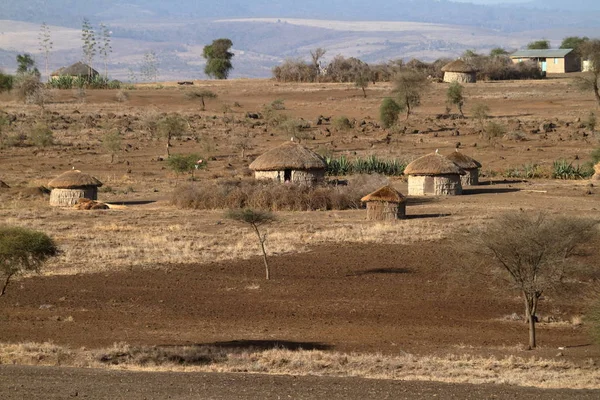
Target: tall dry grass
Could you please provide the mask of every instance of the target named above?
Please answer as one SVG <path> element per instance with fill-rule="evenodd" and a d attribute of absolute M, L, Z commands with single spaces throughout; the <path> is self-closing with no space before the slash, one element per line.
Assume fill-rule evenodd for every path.
<path fill-rule="evenodd" d="M 345 353 L 313 350 L 309 351 L 301 350 L 294 351 L 280 348 L 263 350 L 255 349 L 226 349 L 214 346 L 151 346 L 132 346 L 121 342 L 109 348 L 94 350 L 69 348 L 49 343 L 21 343 L 17 344 L 0 344 L 0 364 L 15 364 L 96 368 L 114 368 L 147 371 L 210 372 L 278 374 L 369 378 L 376 379 L 434 381 L 451 383 L 496 384 L 549 388 L 596 389 L 600 386 L 600 369 L 592 363 L 580 365 L 568 361 L 510 356 L 504 357 L 485 357 L 461 354 L 450 354 L 443 356 L 420 356 L 404 353 L 396 355 Z"/>

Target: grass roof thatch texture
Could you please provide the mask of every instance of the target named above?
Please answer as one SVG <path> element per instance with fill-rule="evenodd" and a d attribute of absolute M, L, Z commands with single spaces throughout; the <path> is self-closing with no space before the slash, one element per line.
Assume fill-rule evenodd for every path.
<path fill-rule="evenodd" d="M 98 71 L 91 69 L 88 65 L 81 62 L 78 62 L 68 67 L 63 67 L 54 72 L 50 75 L 69 76 L 94 76 L 99 75 Z"/>
<path fill-rule="evenodd" d="M 442 69 L 443 72 L 470 73 L 472 73 L 476 72 L 476 70 L 465 62 L 462 60 L 458 59 L 445 65 Z"/>
<path fill-rule="evenodd" d="M 365 196 L 360 200 L 363 202 L 378 201 L 394 203 L 400 203 L 405 201 L 405 197 L 398 191 L 390 186 L 384 186 L 372 193 Z"/>
<path fill-rule="evenodd" d="M 268 151 L 257 158 L 248 167 L 255 171 L 272 171 L 288 169 L 299 170 L 326 169 L 326 163 L 321 156 L 301 145 L 295 142 L 287 142 Z"/>
<path fill-rule="evenodd" d="M 466 173 L 461 168 L 449 159 L 437 152 L 432 153 L 419 158 L 408 164 L 404 171 L 405 175 L 449 175 L 453 174 L 462 175 Z"/>
<path fill-rule="evenodd" d="M 456 149 L 457 150 L 446 157 L 463 169 L 474 169 L 481 168 L 482 165 L 477 161 L 470 157 L 460 152 Z"/>
<path fill-rule="evenodd" d="M 48 183 L 49 188 L 64 189 L 71 189 L 85 187 L 98 187 L 102 186 L 102 182 L 92 176 L 88 174 L 83 173 L 78 170 L 72 170 L 64 173 L 55 178 Z"/>

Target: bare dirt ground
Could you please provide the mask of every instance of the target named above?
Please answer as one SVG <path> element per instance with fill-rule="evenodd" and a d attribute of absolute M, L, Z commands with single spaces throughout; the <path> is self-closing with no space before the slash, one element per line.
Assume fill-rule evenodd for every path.
<path fill-rule="evenodd" d="M 468 354 L 480 357 L 530 356 L 569 361 L 577 365 L 595 365 L 600 357 L 600 347 L 591 343 L 583 318 L 589 304 L 585 294 L 568 297 L 545 297 L 540 306 L 539 350 L 525 351 L 526 325 L 506 317 L 522 312 L 522 302 L 515 292 L 490 291 L 485 275 L 460 279 L 465 263 L 474 260 L 464 243 L 470 232 L 506 210 L 545 210 L 554 214 L 597 217 L 600 193 L 586 181 L 507 178 L 505 170 L 535 163 L 547 174 L 554 160 L 561 158 L 584 164 L 599 145 L 598 135 L 580 125 L 596 106 L 592 96 L 573 90 L 569 78 L 532 82 L 477 83 L 466 87 L 467 109 L 476 102 L 490 105 L 492 120 L 505 125 L 508 132 L 521 132 L 525 140 L 499 138 L 491 143 L 481 137 L 475 120 L 437 118 L 444 110 L 444 86 L 436 83 L 408 122 L 402 122 L 406 132 L 387 132 L 376 126 L 379 102 L 391 93 L 389 84 L 370 86 L 366 100 L 349 84 L 279 84 L 265 79 L 198 83 L 220 96 L 207 102 L 207 111 L 199 111 L 198 104 L 185 99 L 180 87 L 130 89 L 127 103 L 116 102 L 115 91 L 87 91 L 85 104 L 77 101 L 72 91 L 57 91 L 43 118 L 53 130 L 58 145 L 47 147 L 5 147 L 0 150 L 0 179 L 12 186 L 0 192 L 2 222 L 43 230 L 56 238 L 64 253 L 48 264 L 42 275 L 27 277 L 14 282 L 0 302 L 0 339 L 6 343 L 51 341 L 65 346 L 95 348 L 122 342 L 140 345 L 176 345 L 205 344 L 243 348 L 284 347 L 346 352 L 431 355 Z M 247 173 L 247 165 L 260 153 L 290 137 L 278 128 L 246 122 L 243 115 L 277 99 L 284 99 L 287 115 L 314 121 L 319 115 L 355 118 L 359 124 L 349 131 L 339 131 L 328 125 L 313 127 L 303 144 L 328 154 L 409 159 L 436 150 L 451 152 L 459 141 L 462 150 L 483 163 L 483 184 L 456 198 L 409 199 L 409 219 L 388 225 L 365 221 L 364 210 L 296 212 L 278 213 L 278 221 L 267 229 L 274 279 L 265 282 L 255 238 L 249 230 L 223 218 L 222 211 L 178 210 L 168 202 L 171 192 L 186 179 L 170 172 L 159 158 L 164 155 L 164 140 L 150 137 L 141 123 L 148 113 L 179 112 L 189 120 L 191 129 L 173 145 L 172 153 L 199 152 L 210 159 L 208 169 L 197 174 L 199 180 L 235 178 Z M 122 209 L 91 212 L 49 208 L 46 197 L 33 189 L 73 166 L 98 177 L 105 185 L 99 200 L 126 203 Z M 24 106 L 6 94 L 0 95 L 0 109 L 14 118 L 8 133 L 27 132 L 40 116 L 38 107 Z M 101 141 L 103 134 L 116 129 L 124 135 L 124 149 L 113 164 Z M 246 133 L 252 146 L 243 160 L 234 140 Z M 579 261 L 596 266 L 600 256 L 591 248 Z M 406 182 L 396 177 L 391 182 L 406 194 Z M 548 132 L 538 132 L 540 124 L 551 122 L 556 126 Z M 474 389 L 456 389 L 459 398 Z M 414 386 L 426 392 L 429 386 Z"/>

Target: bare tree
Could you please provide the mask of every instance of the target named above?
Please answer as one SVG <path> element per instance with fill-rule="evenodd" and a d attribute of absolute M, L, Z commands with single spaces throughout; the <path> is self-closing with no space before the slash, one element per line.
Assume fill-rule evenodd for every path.
<path fill-rule="evenodd" d="M 263 256 L 266 273 L 266 279 L 270 280 L 270 271 L 266 251 L 264 245 L 267 239 L 266 233 L 262 235 L 259 229 L 260 226 L 275 221 L 275 217 L 271 212 L 249 209 L 240 209 L 238 210 L 230 210 L 226 213 L 226 217 L 230 219 L 248 224 L 253 228 L 258 238 L 260 246 Z"/>
<path fill-rule="evenodd" d="M 567 260 L 574 254 L 578 246 L 589 241 L 597 232 L 597 221 L 563 217 L 555 217 L 542 213 L 532 214 L 523 212 L 500 215 L 490 226 L 475 235 L 476 242 L 489 258 L 484 259 L 494 270 L 503 272 L 505 287 L 520 291 L 525 305 L 525 313 L 529 328 L 529 349 L 536 348 L 536 336 L 535 327 L 539 300 L 544 293 L 557 289 L 568 275 L 576 271 L 576 264 Z"/>
<path fill-rule="evenodd" d="M 39 43 L 39 50 L 43 53 L 44 57 L 44 67 L 46 79 L 49 79 L 49 56 L 51 51 L 53 47 L 53 43 L 51 39 L 51 34 L 49 26 L 45 23 L 46 22 L 42 23 L 38 37 Z"/>
<path fill-rule="evenodd" d="M 320 69 L 320 59 L 326 54 L 326 50 L 323 50 L 325 49 L 319 47 L 313 51 L 310 51 L 310 53 L 314 69 L 315 69 L 316 77 L 316 81 L 319 82 L 321 70 Z"/>

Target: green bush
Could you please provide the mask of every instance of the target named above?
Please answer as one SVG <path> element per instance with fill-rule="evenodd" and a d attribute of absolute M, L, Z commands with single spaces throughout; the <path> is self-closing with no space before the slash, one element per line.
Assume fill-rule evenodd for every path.
<path fill-rule="evenodd" d="M 42 123 L 37 123 L 33 128 L 31 132 L 30 138 L 34 146 L 39 147 L 46 147 L 50 146 L 54 144 L 54 138 L 52 130 L 46 125 Z"/>
<path fill-rule="evenodd" d="M 396 101 L 391 98 L 385 98 L 382 102 L 380 106 L 379 113 L 380 121 L 383 127 L 387 129 L 394 125 L 398 120 L 399 114 L 402 110 L 400 106 Z"/>
<path fill-rule="evenodd" d="M 591 154 L 592 162 L 594 165 L 600 162 L 600 147 L 595 149 L 594 149 Z"/>
<path fill-rule="evenodd" d="M 563 159 L 558 159 L 553 164 L 552 179 L 567 179 L 571 180 L 578 179 L 588 179 L 594 174 L 593 165 L 589 163 L 582 165 L 578 165 L 574 166 L 572 163 L 567 160 Z"/>
<path fill-rule="evenodd" d="M 202 157 L 197 154 L 190 154 L 186 155 L 178 154 L 172 154 L 167 160 L 167 164 L 169 168 L 178 174 L 189 173 L 193 176 L 195 169 L 206 168 L 206 161 Z"/>
<path fill-rule="evenodd" d="M 492 140 L 496 138 L 504 136 L 506 133 L 506 127 L 500 123 L 492 121 L 491 121 L 486 124 L 486 125 L 484 129 L 484 138 L 490 140 Z"/>
<path fill-rule="evenodd" d="M 398 176 L 402 175 L 407 164 L 404 162 L 396 159 L 390 160 L 382 160 L 373 155 L 366 158 L 357 158 L 350 162 L 344 155 L 338 158 L 326 157 L 327 169 L 327 174 L 331 176 L 343 176 L 357 174 L 378 174 L 388 176 Z"/>
<path fill-rule="evenodd" d="M 14 77 L 11 75 L 0 72 L 0 93 L 5 92 L 3 91 L 8 91 L 12 90 L 14 83 Z"/>
<path fill-rule="evenodd" d="M 540 178 L 544 177 L 544 172 L 541 166 L 535 163 L 530 163 L 517 167 L 511 167 L 505 171 L 504 176 L 509 178 L 530 179 Z"/>
<path fill-rule="evenodd" d="M 333 119 L 332 124 L 333 127 L 341 131 L 348 130 L 352 128 L 352 124 L 349 119 L 345 116 L 340 116 Z"/>

